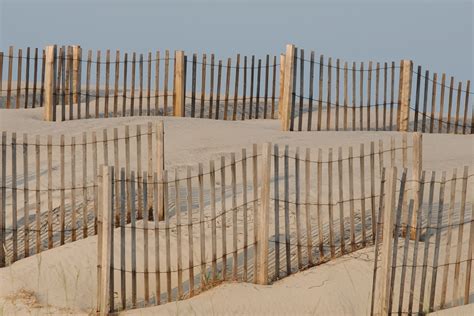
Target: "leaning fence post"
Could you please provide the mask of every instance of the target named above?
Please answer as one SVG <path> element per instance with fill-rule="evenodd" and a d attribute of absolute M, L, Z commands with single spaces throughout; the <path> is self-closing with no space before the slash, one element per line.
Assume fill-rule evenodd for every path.
<path fill-rule="evenodd" d="M 390 171 L 387 184 L 387 189 L 385 197 L 385 205 L 382 226 L 381 270 L 380 279 L 381 290 L 380 288 L 379 314 L 385 315 L 389 313 L 387 309 L 389 304 L 391 271 L 392 255 L 392 239 L 394 226 L 396 199 L 397 169 L 396 167 L 392 167 Z"/>
<path fill-rule="evenodd" d="M 156 136 L 156 141 L 157 147 L 156 146 L 157 153 L 156 151 L 157 160 L 156 158 L 157 164 L 157 178 L 162 180 L 163 172 L 164 168 L 165 170 L 164 149 L 164 125 L 163 121 L 159 121 L 157 125 Z M 159 179 L 158 188 L 158 198 L 159 204 L 158 208 L 159 212 L 157 213 L 160 221 L 164 220 L 164 188 L 163 183 Z"/>
<path fill-rule="evenodd" d="M 174 90 L 173 101 L 173 116 L 184 117 L 185 115 L 185 82 L 186 78 L 185 67 L 186 67 L 185 60 L 184 51 L 175 51 L 175 61 L 174 78 L 173 83 L 174 81 L 174 87 L 173 92 Z"/>
<path fill-rule="evenodd" d="M 114 169 L 110 166 L 103 166 L 102 171 L 102 177 L 98 179 L 99 185 L 99 211 L 98 224 L 101 228 L 98 236 L 99 240 L 98 255 L 99 272 L 98 281 L 98 311 L 100 315 L 107 315 L 113 307 L 110 304 L 110 285 L 111 271 L 112 253 L 113 223 L 113 179 Z"/>
<path fill-rule="evenodd" d="M 270 199 L 270 188 L 271 166 L 271 143 L 264 143 L 262 150 L 261 184 L 260 195 L 260 207 L 257 219 L 257 252 L 257 265 L 256 269 L 257 279 L 257 284 L 265 285 L 268 284 L 268 253 L 269 243 L 268 239 L 269 231 L 269 221 Z"/>
<path fill-rule="evenodd" d="M 413 156 L 412 177 L 414 201 L 414 207 L 412 220 L 413 226 L 412 224 L 410 239 L 414 240 L 416 231 L 417 223 L 417 216 L 419 209 L 419 202 L 422 197 L 419 196 L 420 183 L 420 179 L 422 172 L 423 167 L 422 165 L 423 143 L 423 138 L 422 133 L 418 132 L 413 134 Z"/>
<path fill-rule="evenodd" d="M 72 45 L 73 55 L 73 83 L 72 81 L 73 91 L 70 92 L 73 94 L 73 102 L 75 103 L 79 103 L 80 97 L 81 74 L 82 50 L 81 47 L 77 45 L 73 46 Z"/>
<path fill-rule="evenodd" d="M 284 69 L 283 80 L 283 93 L 281 99 L 281 115 L 280 117 L 282 129 L 284 131 L 288 131 L 290 127 L 290 121 L 291 117 L 290 113 L 291 109 L 291 104 L 293 92 L 294 86 L 293 88 L 294 68 L 294 58 L 296 51 L 296 47 L 292 44 L 288 44 L 286 47 L 286 52 L 284 60 L 285 64 Z"/>
<path fill-rule="evenodd" d="M 55 110 L 56 106 L 55 97 L 56 80 L 55 76 L 56 72 L 56 57 L 57 45 L 46 46 L 45 52 L 46 54 L 45 68 L 44 101 L 43 120 L 48 121 L 53 121 L 55 118 Z"/>
<path fill-rule="evenodd" d="M 400 109 L 399 114 L 400 116 L 398 121 L 399 123 L 399 131 L 408 131 L 409 125 L 410 100 L 411 96 L 412 74 L 413 62 L 410 60 L 401 60 L 401 69 L 402 69 L 401 73 L 400 88 L 399 86 L 400 92 Z"/>

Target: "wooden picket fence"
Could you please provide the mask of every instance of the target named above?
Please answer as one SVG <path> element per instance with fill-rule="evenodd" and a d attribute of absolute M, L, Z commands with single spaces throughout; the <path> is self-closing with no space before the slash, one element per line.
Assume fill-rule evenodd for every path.
<path fill-rule="evenodd" d="M 292 131 L 313 130 L 321 131 L 334 130 L 359 130 L 418 131 L 426 133 L 443 133 L 470 134 L 474 133 L 474 113 L 470 89 L 470 81 L 454 84 L 455 80 L 451 76 L 449 87 L 446 83 L 446 74 L 442 73 L 442 79 L 439 83 L 437 72 L 430 78 L 430 71 L 426 70 L 424 74 L 420 65 L 413 69 L 413 62 L 408 60 L 383 62 L 350 63 L 329 57 L 326 62 L 324 55 L 316 56 L 312 50 L 307 58 L 303 49 L 298 49 L 293 45 L 287 45 L 282 85 L 280 109 L 283 129 Z M 440 96 L 436 95 L 439 88 Z"/>
<path fill-rule="evenodd" d="M 121 169 L 119 178 L 114 168 L 105 166 L 99 180 L 99 226 L 98 271 L 98 311 L 109 312 L 154 305 L 187 298 L 229 279 L 265 284 L 373 244 L 375 239 L 376 214 L 382 200 L 384 171 L 385 166 L 420 166 L 418 152 L 422 152 L 418 133 L 411 145 L 406 137 L 396 142 L 393 137 L 389 144 L 371 142 L 353 147 L 323 150 L 300 149 L 267 144 L 262 147 L 254 145 L 249 155 L 244 147 L 240 153 L 230 153 L 230 161 L 223 156 L 206 164 L 199 164 L 194 168 L 189 167 L 184 171 L 164 172 L 162 177 L 143 175 L 141 181 L 135 180 L 138 174 Z M 139 198 L 136 192 L 140 184 L 144 194 Z M 148 212 L 139 216 L 140 203 Z M 164 213 L 164 221 L 160 221 L 156 214 Z M 162 191 L 163 206 L 156 204 L 161 200 Z"/>
<path fill-rule="evenodd" d="M 84 132 L 81 137 L 59 135 L 55 136 L 31 136 L 24 133 L 19 140 L 16 133 L 3 132 L 0 144 L 1 149 L 0 268 L 18 260 L 64 244 L 96 234 L 97 227 L 98 194 L 96 182 L 99 166 L 110 164 L 115 166 L 118 170 L 122 165 L 127 171 L 134 170 L 160 173 L 164 168 L 163 123 L 160 122 L 154 126 L 151 122 L 144 126 L 138 125 L 131 128 L 127 126 L 110 130 L 104 129 L 102 133 L 92 132 Z M 137 190 L 139 196 L 143 196 L 143 190 L 140 185 Z M 141 181 L 141 175 L 137 178 Z"/>
<path fill-rule="evenodd" d="M 27 48 L 25 57 L 21 48 L 16 54 L 11 46 L 7 55 L 0 51 L 0 108 L 27 108 L 45 105 L 44 120 L 59 121 L 87 118 L 158 115 L 233 120 L 281 118 L 283 130 L 353 130 L 419 131 L 426 133 L 474 134 L 474 114 L 469 81 L 456 83 L 452 75 L 447 85 L 446 74 L 433 74 L 408 60 L 383 62 L 347 62 L 311 52 L 308 57 L 303 49 L 298 50 L 294 45 L 288 45 L 286 53 L 278 56 L 268 54 L 263 58 L 237 55 L 234 61 L 230 58 L 217 59 L 214 54 L 186 54 L 181 51 L 149 52 L 145 54 L 114 52 L 88 51 L 85 57 L 80 46 L 49 46 L 43 50 Z M 2 88 L 5 77 L 6 89 Z"/>
<path fill-rule="evenodd" d="M 407 180 L 406 169 L 402 174 L 401 179 L 396 167 L 391 170 L 388 179 L 384 205 L 379 210 L 378 230 L 375 253 L 371 314 L 424 314 L 443 309 L 473 302 L 472 266 L 474 242 L 474 205 L 467 197 L 472 188 L 471 177 L 466 166 L 463 171 L 462 176 L 458 178 L 457 169 L 453 170 L 452 176 L 448 178 L 446 172 L 439 174 L 423 171 L 419 180 L 419 190 L 410 192 L 407 188 L 407 183 L 414 180 Z"/>

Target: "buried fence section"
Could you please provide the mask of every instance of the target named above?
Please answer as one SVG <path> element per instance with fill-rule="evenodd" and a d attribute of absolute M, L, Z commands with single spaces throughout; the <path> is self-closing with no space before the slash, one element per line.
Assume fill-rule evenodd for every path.
<path fill-rule="evenodd" d="M 389 180 L 389 189 L 386 194 L 386 202 L 381 211 L 384 215 L 379 220 L 379 229 L 383 231 L 383 244 L 376 243 L 376 252 L 372 301 L 372 314 L 411 313 L 426 313 L 447 308 L 471 303 L 473 290 L 472 283 L 472 251 L 474 240 L 473 209 L 471 189 L 472 182 L 468 167 L 464 167 L 461 175 L 455 170 L 450 174 L 423 171 L 419 179 L 420 185 L 417 193 L 404 190 L 408 181 L 404 173 L 398 182 L 399 175 L 395 169 L 391 170 Z M 409 200 L 408 214 L 415 214 L 404 223 L 402 219 L 405 200 Z M 412 197 L 419 195 L 418 209 L 413 207 L 416 202 Z"/>
<path fill-rule="evenodd" d="M 140 130 L 140 126 L 119 128 L 111 130 L 104 129 L 101 133 L 85 132 L 76 136 L 39 136 L 2 132 L 1 181 L 0 226 L 1 230 L 0 239 L 1 246 L 0 257 L 1 266 L 9 265 L 18 260 L 73 241 L 97 234 L 98 191 L 96 181 L 100 165 L 107 164 L 112 165 L 116 168 L 126 167 L 127 171 L 131 169 L 142 169 L 152 174 L 157 171 L 159 175 L 164 168 L 163 147 L 163 126 L 160 121 L 155 127 L 151 122 L 147 125 L 145 130 Z M 136 190 L 141 197 L 144 193 L 142 185 Z M 140 213 L 144 206 L 140 204 Z M 115 222 L 118 226 L 118 215 Z M 116 205 L 121 201 L 115 200 Z"/>
<path fill-rule="evenodd" d="M 99 301 L 98 310 L 107 312 L 160 304 L 191 297 L 226 280 L 252 281 L 257 269 L 253 263 L 256 256 L 254 226 L 255 216 L 261 214 L 260 188 L 247 181 L 252 171 L 262 169 L 252 167 L 253 163 L 262 164 L 258 151 L 247 156 L 244 150 L 241 156 L 230 154 L 230 160 L 223 156 L 219 159 L 210 161 L 208 166 L 199 165 L 195 168 L 188 167 L 184 170 L 177 170 L 170 176 L 166 170 L 160 178 L 155 173 L 151 179 L 145 173 L 141 178 L 141 185 L 134 171 L 128 175 L 123 167 L 118 178 L 108 177 L 107 190 L 102 188 L 101 196 L 106 196 L 109 189 L 119 196 L 119 209 L 115 209 L 114 197 L 108 205 L 101 202 L 102 209 L 98 213 L 109 212 L 120 216 L 120 226 L 102 222 L 101 247 L 98 253 L 101 263 L 107 255 L 110 259 L 99 270 L 99 280 L 108 279 L 107 283 L 101 283 L 98 289 Z M 149 212 L 141 215 L 138 211 L 139 200 L 138 191 L 139 183 L 143 188 L 142 202 Z M 157 215 L 162 211 L 165 216 L 162 222 Z M 164 201 L 162 206 L 158 203 L 161 193 Z M 116 174 L 112 167 L 105 167 L 112 174 Z M 162 193 L 157 188 L 160 183 L 163 187 Z M 264 263 L 260 255 L 257 262 Z M 246 197 L 257 196 L 256 200 Z M 268 177 L 270 168 L 267 164 Z M 115 190 L 118 182 L 119 191 Z M 104 230 L 110 231 L 105 235 Z"/>

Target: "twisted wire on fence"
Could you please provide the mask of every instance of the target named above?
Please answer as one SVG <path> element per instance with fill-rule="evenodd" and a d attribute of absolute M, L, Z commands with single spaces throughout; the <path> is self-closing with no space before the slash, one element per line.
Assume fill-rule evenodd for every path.
<path fill-rule="evenodd" d="M 323 62 L 324 63 L 322 63 L 316 60 L 310 60 L 297 56 L 296 59 L 305 61 L 306 62 L 312 63 L 326 67 L 331 68 L 338 70 L 346 70 L 350 71 L 367 72 L 384 69 L 399 69 L 402 67 L 398 66 L 381 67 L 377 67 L 370 69 L 363 69 L 351 68 L 341 67 L 337 67 L 337 65 L 338 64 L 329 66 L 330 65 Z"/>
<path fill-rule="evenodd" d="M 116 64 L 116 63 L 120 64 L 124 64 L 125 62 L 125 61 L 108 61 L 110 62 L 104 61 L 90 60 L 90 61 L 86 58 L 70 58 L 66 57 L 64 58 L 63 59 L 61 55 L 57 55 L 55 59 L 62 61 L 78 61 L 82 63 L 87 63 L 89 62 L 93 64 Z M 35 60 L 41 60 L 45 59 L 42 56 L 34 57 L 21 56 L 9 55 L 3 55 L 4 60 L 8 58 L 16 59 Z M 170 58 L 162 57 L 158 58 L 148 59 L 143 59 L 143 62 L 152 62 L 164 60 L 174 60 L 174 57 L 168 57 Z M 132 64 L 134 61 L 130 59 L 126 61 L 128 63 Z M 135 63 L 139 63 L 140 61 L 135 59 Z M 128 56 L 130 56 L 134 53 L 128 53 L 127 52 Z M 137 56 L 141 55 L 145 56 L 145 54 L 136 54 Z"/>
<path fill-rule="evenodd" d="M 237 251 L 237 252 L 256 245 L 256 243 L 252 243 L 245 246 L 241 247 L 231 251 L 216 258 L 216 261 L 208 261 L 194 265 L 190 267 L 184 267 L 180 269 L 175 269 L 160 271 L 134 271 L 125 269 L 117 268 L 114 266 L 113 270 L 129 273 L 146 274 L 144 273 L 151 274 L 155 274 L 159 273 L 160 274 L 175 273 L 183 271 L 187 271 L 191 269 L 200 268 L 203 264 L 207 265 L 205 266 L 210 265 L 219 260 L 221 260 L 225 257 L 229 257 Z"/>
<path fill-rule="evenodd" d="M 473 127 L 472 125 L 466 125 L 460 124 L 457 122 L 451 122 L 445 121 L 441 119 L 437 118 L 423 112 L 422 112 L 411 106 L 410 105 L 410 109 L 414 111 L 415 113 L 427 118 L 430 120 L 431 120 L 443 123 L 446 125 L 451 125 L 454 127 L 458 127 L 467 128 L 469 129 Z"/>
<path fill-rule="evenodd" d="M 434 81 L 434 80 L 428 77 L 427 77 L 421 73 L 419 73 L 415 70 L 412 70 L 412 73 L 425 79 L 431 82 L 433 82 L 440 86 L 444 88 L 449 87 L 451 86 L 444 84 L 443 83 L 438 81 Z M 472 92 L 468 91 L 470 90 L 456 89 L 457 90 L 463 93 L 474 95 L 474 91 Z"/>
<path fill-rule="evenodd" d="M 258 68 L 263 68 L 263 69 L 276 67 L 281 65 L 280 63 L 276 63 L 267 65 L 262 65 L 259 67 L 254 65 L 254 67 L 250 66 L 232 66 L 228 66 L 222 63 L 221 64 L 205 63 L 198 61 L 194 61 L 188 58 L 186 62 L 192 64 L 194 63 L 211 67 L 219 68 L 219 66 L 223 68 L 240 69 L 238 70 L 242 69 L 247 70 L 247 69 L 252 70 L 250 69 L 258 70 Z M 224 60 L 220 60 L 218 61 L 222 61 Z"/>

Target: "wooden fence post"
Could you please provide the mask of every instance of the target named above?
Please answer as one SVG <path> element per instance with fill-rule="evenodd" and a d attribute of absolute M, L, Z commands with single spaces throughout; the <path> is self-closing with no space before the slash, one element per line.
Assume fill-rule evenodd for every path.
<path fill-rule="evenodd" d="M 158 186 L 158 198 L 159 203 L 158 209 L 161 212 L 157 212 L 160 221 L 164 220 L 164 192 L 163 188 L 164 188 L 163 184 L 161 180 L 163 177 L 163 170 L 165 169 L 164 150 L 164 125 L 163 121 L 159 121 L 157 125 L 156 136 L 156 152 L 157 172 L 157 176 L 159 180 Z"/>
<path fill-rule="evenodd" d="M 412 178 L 413 188 L 414 208 L 412 218 L 411 239 L 414 240 L 416 232 L 417 222 L 417 216 L 419 209 L 419 201 L 423 198 L 419 196 L 420 183 L 420 179 L 422 172 L 423 168 L 422 164 L 423 144 L 423 137 L 421 132 L 417 132 L 413 134 L 413 153 Z"/>
<path fill-rule="evenodd" d="M 48 121 L 53 121 L 55 118 L 55 112 L 56 104 L 55 100 L 56 76 L 56 57 L 57 45 L 46 46 L 45 76 L 44 93 L 44 103 L 43 120 Z"/>
<path fill-rule="evenodd" d="M 185 60 L 184 51 L 175 51 L 175 61 L 174 78 L 173 83 L 174 81 L 174 87 L 173 92 L 174 90 L 173 103 L 173 116 L 184 117 L 185 115 L 185 87 L 186 75 L 185 71 L 186 67 Z"/>
<path fill-rule="evenodd" d="M 280 56 L 280 68 L 279 93 L 278 112 L 279 117 L 277 118 L 282 119 L 282 101 L 283 93 L 284 81 L 285 61 L 285 56 L 286 55 L 282 54 Z"/>
<path fill-rule="evenodd" d="M 257 222 L 257 258 L 256 277 L 257 284 L 265 285 L 268 284 L 268 253 L 269 243 L 268 239 L 269 231 L 269 221 L 270 199 L 270 189 L 271 167 L 271 143 L 264 143 L 262 150 L 262 156 L 261 179 L 262 186 L 260 192 L 260 208 L 258 213 Z"/>
<path fill-rule="evenodd" d="M 284 62 L 283 84 L 280 109 L 281 117 L 280 115 L 282 130 L 284 131 L 288 131 L 290 127 L 290 123 L 291 115 L 290 116 L 292 96 L 294 87 L 293 88 L 294 66 L 294 57 L 296 53 L 296 47 L 292 44 L 288 44 L 286 47 L 286 52 Z"/>
<path fill-rule="evenodd" d="M 388 309 L 389 303 L 391 277 L 392 249 L 393 245 L 392 242 L 394 226 L 396 201 L 397 167 L 392 167 L 390 171 L 387 184 L 387 189 L 385 197 L 385 204 L 382 227 L 381 269 L 380 278 L 381 290 L 380 288 L 379 314 L 385 315 L 389 313 Z"/>
<path fill-rule="evenodd" d="M 398 131 L 408 131 L 409 125 L 410 100 L 411 96 L 412 74 L 413 62 L 410 60 L 402 60 L 401 63 L 402 73 L 401 71 L 402 76 L 400 82 L 400 109 L 399 113 L 400 116 L 398 122 L 399 122 Z"/>
<path fill-rule="evenodd" d="M 110 306 L 110 291 L 109 291 L 111 274 L 111 263 L 113 259 L 112 239 L 113 235 L 113 181 L 114 168 L 111 166 L 103 166 L 102 177 L 98 179 L 100 187 L 99 191 L 100 199 L 98 224 L 101 228 L 101 232 L 98 236 L 101 245 L 98 249 L 99 278 L 98 282 L 99 286 L 97 295 L 98 299 L 98 311 L 100 315 L 107 315 L 114 306 Z"/>
<path fill-rule="evenodd" d="M 75 103 L 79 103 L 80 97 L 81 74 L 82 56 L 82 49 L 80 46 L 76 45 L 72 46 L 73 52 L 73 83 L 72 81 L 73 91 L 70 92 L 73 93 L 73 102 Z"/>

